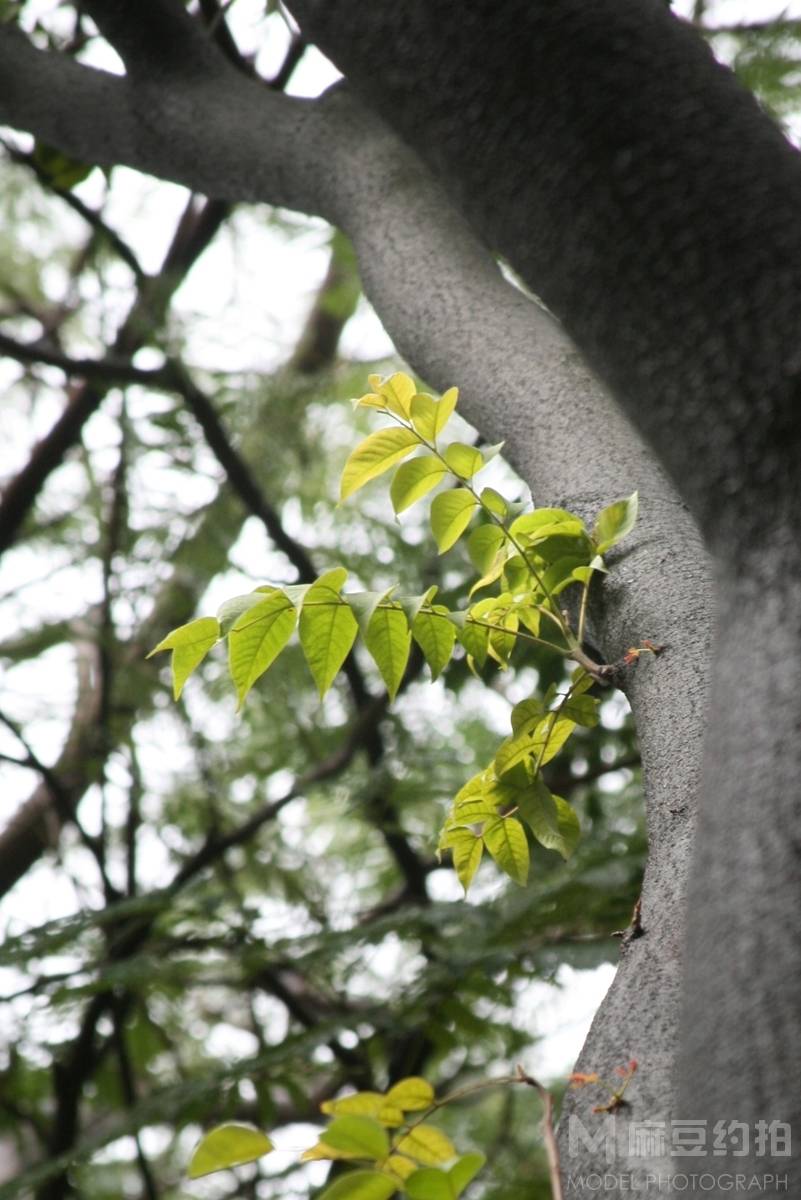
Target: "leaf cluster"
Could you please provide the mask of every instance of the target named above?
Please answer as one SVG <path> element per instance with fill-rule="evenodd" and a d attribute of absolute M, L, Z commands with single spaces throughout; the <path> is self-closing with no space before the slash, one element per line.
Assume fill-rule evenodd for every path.
<path fill-rule="evenodd" d="M 388 417 L 390 424 L 370 434 L 349 455 L 341 477 L 340 498 L 343 502 L 367 483 L 394 468 L 389 494 L 398 515 L 445 481 L 451 484 L 432 499 L 430 523 L 440 554 L 454 546 L 478 517 L 466 544 L 478 577 L 470 589 L 468 607 L 457 611 L 435 602 L 436 586 L 417 596 L 395 596 L 395 587 L 382 592 L 343 592 L 347 570 L 337 566 L 309 584 L 262 587 L 224 602 L 215 617 L 202 617 L 172 631 L 150 653 L 171 650 L 174 693 L 177 700 L 187 679 L 219 640 L 227 641 L 229 670 L 240 706 L 256 682 L 270 668 L 296 632 L 321 698 L 330 687 L 360 634 L 393 700 L 406 673 L 412 641 L 417 643 L 435 680 L 461 644 L 472 669 L 492 659 L 504 670 L 520 642 L 538 645 L 578 664 L 564 693 L 551 686 L 542 698 L 525 699 L 512 712 L 512 729 L 489 765 L 459 790 L 443 827 L 438 849 L 450 851 L 460 881 L 467 890 L 486 850 L 501 870 L 521 886 L 527 882 L 530 858 L 527 833 L 567 859 L 581 832 L 575 810 L 543 783 L 541 772 L 577 727 L 597 725 L 599 700 L 588 691 L 606 676 L 581 648 L 589 589 L 595 574 L 607 572 L 603 555 L 631 531 L 637 515 L 637 494 L 606 506 L 590 532 L 581 518 L 560 507 L 525 511 L 490 486 L 478 490 L 473 480 L 502 447 L 482 449 L 457 441 L 442 444 L 440 438 L 456 408 L 459 390 L 451 388 L 439 398 L 418 390 L 410 376 L 399 371 L 386 380 L 370 375 L 371 390 L 353 403 Z M 575 630 L 560 598 L 570 586 L 580 593 Z"/>
<path fill-rule="evenodd" d="M 315 1145 L 301 1154 L 301 1161 L 326 1161 L 351 1165 L 356 1168 L 334 1179 L 321 1195 L 319 1200 L 387 1200 L 398 1192 L 414 1200 L 456 1200 L 486 1162 L 482 1153 L 458 1154 L 451 1138 L 425 1118 L 449 1100 L 438 1101 L 429 1082 L 421 1077 L 406 1077 L 384 1092 L 364 1091 L 322 1103 L 321 1110 L 332 1118 Z M 197 1146 L 187 1170 L 191 1179 L 253 1161 L 275 1149 L 270 1138 L 251 1126 L 230 1122 L 208 1132 Z"/>

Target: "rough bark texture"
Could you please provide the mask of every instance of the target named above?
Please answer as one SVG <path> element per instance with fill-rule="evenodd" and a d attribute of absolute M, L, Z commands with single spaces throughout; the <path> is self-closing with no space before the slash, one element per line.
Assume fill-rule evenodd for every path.
<path fill-rule="evenodd" d="M 798 329 L 801 303 L 801 168 L 797 154 L 690 30 L 673 19 L 661 0 L 412 0 L 363 6 L 352 0 L 293 0 L 300 25 L 343 70 L 350 84 L 313 105 L 271 96 L 202 46 L 177 2 L 142 0 L 132 26 L 121 2 L 91 3 L 90 10 L 126 60 L 128 75 L 120 80 L 30 49 L 13 30 L 0 30 L 0 118 L 92 161 L 121 161 L 219 195 L 287 204 L 335 219 L 354 237 L 367 290 L 403 354 L 435 385 L 461 384 L 466 413 L 492 441 L 505 436 L 508 454 L 542 503 L 562 502 L 588 512 L 638 485 L 644 517 L 595 613 L 595 637 L 609 658 L 645 635 L 670 643 L 670 654 L 637 670 L 630 688 L 646 765 L 651 853 L 643 900 L 644 936 L 629 942 L 617 981 L 593 1027 L 581 1065 L 604 1073 L 631 1055 L 642 1064 L 624 1117 L 654 1122 L 673 1114 L 710 1122 L 788 1120 L 801 1138 L 801 1012 L 801 921 L 798 916 L 799 602 L 794 518 L 799 509 Z M 776 1172 L 800 1189 L 801 1161 L 752 1152 L 744 1158 L 648 1159 L 654 1172 Z M 549 316 L 502 280 L 485 247 L 501 253 L 549 305 L 656 453 L 654 458 Z M 709 710 L 706 695 L 711 583 L 705 552 L 682 500 L 689 505 L 715 558 L 722 599 Z M 709 720 L 688 919 L 684 899 L 692 817 L 701 773 L 701 733 Z M 150 55 L 163 21 L 178 22 L 187 53 Z M 565 1163 L 574 1175 L 606 1165 L 586 1147 Z M 683 1023 L 679 1031 L 680 952 L 687 928 Z M 645 1166 L 645 1158 L 626 1156 L 625 1140 L 614 1171 Z M 669 1074 L 678 1057 L 678 1099 L 674 1102 Z M 589 1124 L 588 1102 L 571 1100 Z"/>

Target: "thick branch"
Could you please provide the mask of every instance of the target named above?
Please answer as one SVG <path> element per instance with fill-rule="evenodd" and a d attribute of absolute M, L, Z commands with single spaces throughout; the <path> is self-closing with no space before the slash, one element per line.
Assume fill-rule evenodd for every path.
<path fill-rule="evenodd" d="M 56 146 L 81 161 L 107 166 L 120 163 L 181 184 L 207 196 L 267 202 L 324 215 L 330 143 L 333 131 L 316 102 L 289 98 L 242 74 L 214 50 L 213 71 L 164 77 L 157 60 L 149 74 L 144 67 L 133 78 L 121 77 L 81 65 L 59 54 L 35 49 L 16 28 L 4 24 L 0 28 L 0 120 Z"/>

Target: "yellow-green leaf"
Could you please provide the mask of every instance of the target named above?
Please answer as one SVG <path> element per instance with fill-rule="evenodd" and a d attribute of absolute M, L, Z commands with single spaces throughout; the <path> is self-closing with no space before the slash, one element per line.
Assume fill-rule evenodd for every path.
<path fill-rule="evenodd" d="M 412 398 L 410 411 L 411 419 L 416 430 L 430 443 L 434 443 L 450 418 L 455 408 L 458 397 L 458 389 L 452 388 L 445 392 L 439 401 L 426 393 L 419 393 Z"/>
<path fill-rule="evenodd" d="M 434 605 L 431 609 L 419 612 L 412 625 L 412 634 L 422 652 L 431 671 L 432 679 L 436 679 L 451 659 L 456 638 L 456 630 L 453 624 L 447 619 L 448 611 L 446 607 L 441 605 Z"/>
<path fill-rule="evenodd" d="M 424 1165 L 437 1166 L 447 1162 L 455 1156 L 455 1149 L 450 1139 L 439 1129 L 431 1125 L 423 1123 L 414 1127 L 397 1144 L 394 1148 L 397 1152 L 405 1155 Z"/>
<path fill-rule="evenodd" d="M 411 636 L 406 616 L 401 608 L 382 606 L 376 608 L 370 621 L 364 639 L 367 648 L 376 663 L 386 686 L 390 699 L 394 699 L 403 677 L 408 660 L 411 641 Z"/>
<path fill-rule="evenodd" d="M 299 633 L 302 648 L 321 697 L 327 691 L 351 649 L 357 633 L 357 622 L 351 610 L 339 595 L 348 573 L 342 568 L 338 568 L 321 576 L 307 591 L 300 616 Z"/>
<path fill-rule="evenodd" d="M 229 670 L 237 691 L 238 703 L 240 707 L 252 686 L 270 666 L 290 639 L 295 627 L 297 615 L 294 605 L 282 591 L 276 590 L 255 606 L 242 613 L 232 627 L 228 636 L 229 658 Z"/>
<path fill-rule="evenodd" d="M 520 790 L 516 797 L 519 812 L 539 842 L 548 849 L 556 850 L 566 860 L 575 848 L 580 836 L 580 827 L 577 815 L 571 806 L 562 798 L 552 794 L 539 777 L 528 788 Z"/>
<path fill-rule="evenodd" d="M 377 1171 L 369 1170 L 357 1170 L 341 1175 L 319 1196 L 318 1200 L 386 1200 L 398 1190 L 399 1184 L 397 1177 Z"/>
<path fill-rule="evenodd" d="M 472 1152 L 462 1156 L 450 1169 L 448 1173 L 452 1188 L 454 1200 L 458 1200 L 458 1197 L 484 1165 L 486 1161 L 485 1155 L 479 1152 Z"/>
<path fill-rule="evenodd" d="M 431 527 L 438 546 L 439 552 L 443 553 L 452 547 L 466 529 L 477 506 L 477 502 L 473 495 L 464 488 L 457 488 L 438 494 L 434 499 L 431 506 Z"/>
<path fill-rule="evenodd" d="M 376 390 L 382 397 L 389 411 L 405 420 L 409 420 L 412 399 L 416 392 L 416 387 L 410 376 L 403 372 L 396 372 L 386 380 L 380 383 Z"/>
<path fill-rule="evenodd" d="M 390 1104 L 384 1094 L 376 1092 L 360 1092 L 334 1100 L 323 1102 L 320 1106 L 322 1113 L 335 1116 L 354 1115 L 372 1117 L 383 1125 L 394 1127 L 403 1124 L 403 1111 L 396 1105 Z"/>
<path fill-rule="evenodd" d="M 401 1180 L 405 1180 L 418 1169 L 416 1164 L 408 1158 L 398 1155 L 393 1154 L 388 1157 L 383 1165 L 383 1169 L 390 1171 Z"/>
<path fill-rule="evenodd" d="M 220 626 L 216 618 L 199 618 L 173 630 L 147 655 L 148 659 L 160 651 L 172 650 L 171 666 L 173 679 L 173 689 L 174 699 L 178 700 L 187 679 L 201 662 L 220 637 Z"/>
<path fill-rule="evenodd" d="M 377 1160 L 385 1158 L 389 1153 L 389 1139 L 386 1131 L 378 1121 L 365 1116 L 351 1114 L 335 1118 L 324 1132 L 324 1139 L 326 1144 L 351 1156 Z"/>
<path fill-rule="evenodd" d="M 493 566 L 500 550 L 506 540 L 504 532 L 497 524 L 484 524 L 476 527 L 470 534 L 467 541 L 467 548 L 471 561 L 479 573 L 483 576 Z"/>
<path fill-rule="evenodd" d="M 340 484 L 340 501 L 343 501 L 369 481 L 385 472 L 396 463 L 411 453 L 420 443 L 414 431 L 404 427 L 394 427 L 374 432 L 355 448 L 348 458 L 343 471 Z"/>
<path fill-rule="evenodd" d="M 426 1079 L 416 1076 L 404 1078 L 390 1088 L 386 1095 L 387 1101 L 400 1107 L 406 1112 L 413 1111 L 422 1111 L 430 1107 L 435 1098 L 434 1089 Z"/>
<path fill-rule="evenodd" d="M 395 513 L 399 514 L 408 508 L 434 488 L 446 474 L 446 470 L 441 460 L 432 455 L 424 455 L 400 464 L 395 474 L 390 487 L 390 496 Z"/>
<path fill-rule="evenodd" d="M 498 819 L 486 825 L 483 832 L 483 838 L 488 850 L 499 867 L 515 882 L 522 886 L 527 883 L 529 868 L 529 852 L 527 839 L 523 827 L 517 819 L 512 816 Z"/>
<path fill-rule="evenodd" d="M 435 1167 L 421 1167 L 408 1177 L 405 1183 L 405 1191 L 411 1200 L 454 1200 L 454 1195 L 447 1172 Z"/>
<path fill-rule="evenodd" d="M 632 529 L 636 521 L 638 513 L 638 493 L 634 492 L 629 497 L 616 501 L 602 510 L 597 519 L 593 532 L 593 536 L 597 551 L 601 555 L 625 537 Z"/>
<path fill-rule="evenodd" d="M 453 830 L 449 837 L 454 869 L 460 882 L 466 894 L 483 856 L 484 843 L 481 836 L 474 833 L 470 830 Z M 470 820 L 469 816 L 460 815 L 460 819 Z"/>
<path fill-rule="evenodd" d="M 508 505 L 504 497 L 494 489 L 490 487 L 485 487 L 480 494 L 480 499 L 483 507 L 496 516 L 505 519 L 508 513 Z"/>
<path fill-rule="evenodd" d="M 436 408 L 435 436 L 437 436 L 444 428 L 456 408 L 459 392 L 458 388 L 454 387 L 448 389 L 443 393 L 438 402 Z"/>
<path fill-rule="evenodd" d="M 484 459 L 480 451 L 474 447 L 463 443 L 453 442 L 444 450 L 444 457 L 452 473 L 462 479 L 471 479 L 484 465 Z"/>
<path fill-rule="evenodd" d="M 270 1139 L 255 1127 L 241 1123 L 228 1123 L 216 1127 L 203 1137 L 194 1151 L 186 1173 L 191 1180 L 217 1171 L 252 1162 L 273 1150 L 274 1146 Z"/>

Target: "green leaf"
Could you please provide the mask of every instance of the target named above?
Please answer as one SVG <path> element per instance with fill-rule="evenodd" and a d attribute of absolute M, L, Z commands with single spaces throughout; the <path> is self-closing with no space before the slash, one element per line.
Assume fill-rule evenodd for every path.
<path fill-rule="evenodd" d="M 369 481 L 385 472 L 397 462 L 411 453 L 419 444 L 419 439 L 413 431 L 403 426 L 379 430 L 371 434 L 353 450 L 346 463 L 342 474 L 340 486 L 340 503 Z"/>
<path fill-rule="evenodd" d="M 418 1169 L 406 1179 L 404 1189 L 411 1200 L 454 1200 L 454 1195 L 448 1173 L 442 1170 L 432 1167 L 424 1167 Z"/>
<path fill-rule="evenodd" d="M 518 785 L 522 785 L 526 778 L 532 778 L 536 770 L 549 761 L 557 754 L 575 728 L 575 722 L 552 712 L 540 720 L 523 722 L 514 733 L 501 744 L 494 760 L 494 767 L 498 778 L 510 776 Z"/>
<path fill-rule="evenodd" d="M 449 847 L 452 853 L 454 868 L 458 878 L 466 893 L 479 866 L 483 855 L 484 844 L 481 836 L 467 829 L 452 830 L 449 835 Z"/>
<path fill-rule="evenodd" d="M 441 460 L 432 455 L 424 455 L 402 463 L 395 473 L 390 488 L 390 496 L 395 513 L 399 514 L 425 495 L 444 478 L 446 471 Z"/>
<path fill-rule="evenodd" d="M 394 1148 L 397 1152 L 425 1165 L 437 1166 L 448 1161 L 454 1157 L 456 1152 L 452 1142 L 440 1129 L 424 1123 L 414 1127 L 397 1144 Z"/>
<path fill-rule="evenodd" d="M 220 636 L 225 637 L 242 614 L 264 601 L 266 590 L 271 594 L 275 589 L 261 589 L 250 593 L 234 597 L 224 602 L 218 610 L 217 616 L 220 626 Z"/>
<path fill-rule="evenodd" d="M 467 527 L 477 505 L 477 501 L 472 494 L 462 487 L 438 494 L 434 499 L 431 506 L 431 527 L 441 555 L 453 546 Z"/>
<path fill-rule="evenodd" d="M 345 568 L 338 568 L 323 575 L 310 587 L 306 595 L 300 617 L 299 634 L 303 651 L 321 697 L 327 691 L 351 649 L 357 633 L 357 623 L 348 605 L 341 601 L 339 594 L 347 576 Z"/>
<path fill-rule="evenodd" d="M 414 596 L 399 596 L 393 597 L 405 614 L 410 627 L 413 625 L 418 615 L 423 607 L 429 605 L 438 591 L 437 585 L 432 585 L 422 595 Z"/>
<path fill-rule="evenodd" d="M 444 450 L 444 457 L 452 473 L 462 479 L 470 479 L 485 465 L 483 456 L 477 448 L 463 443 L 453 442 Z"/>
<path fill-rule="evenodd" d="M 505 519 L 508 514 L 508 506 L 504 497 L 494 489 L 490 487 L 485 487 L 480 494 L 480 499 L 483 507 L 496 516 Z"/>
<path fill-rule="evenodd" d="M 394 699 L 404 675 L 410 651 L 411 635 L 405 614 L 400 608 L 381 606 L 374 611 L 364 638 L 365 644 L 376 663 L 386 686 L 390 699 Z"/>
<path fill-rule="evenodd" d="M 57 149 L 37 140 L 33 152 L 33 161 L 47 181 L 55 188 L 64 191 L 70 190 L 89 176 L 93 169 L 93 165 L 88 165 L 72 158 Z"/>
<path fill-rule="evenodd" d="M 232 627 L 228 635 L 229 665 L 230 674 L 236 688 L 239 708 L 254 684 L 267 670 L 286 645 L 294 631 L 297 615 L 294 605 L 282 591 L 276 590 L 255 606 L 242 613 Z"/>
<path fill-rule="evenodd" d="M 345 1115 L 334 1119 L 324 1132 L 323 1138 L 326 1144 L 355 1157 L 379 1160 L 385 1158 L 389 1153 L 389 1140 L 386 1130 L 379 1122 L 367 1116 L 355 1115 Z"/>
<path fill-rule="evenodd" d="M 516 818 L 510 816 L 498 819 L 484 827 L 483 838 L 488 850 L 499 867 L 515 882 L 522 886 L 527 883 L 529 868 L 529 849 L 524 829 Z"/>
<path fill-rule="evenodd" d="M 344 1174 L 338 1178 L 319 1196 L 318 1200 L 386 1200 L 397 1191 L 400 1185 L 398 1179 L 378 1171 L 366 1170 L 358 1170 Z"/>
<path fill-rule="evenodd" d="M 602 510 L 597 519 L 593 531 L 593 536 L 598 554 L 603 554 L 627 535 L 635 524 L 638 513 L 638 493 L 634 492 L 629 497 L 616 501 Z"/>
<path fill-rule="evenodd" d="M 413 1111 L 423 1111 L 431 1106 L 435 1098 L 434 1089 L 426 1079 L 418 1076 L 413 1076 L 402 1079 L 392 1086 L 386 1094 L 387 1101 L 400 1107 L 406 1112 Z"/>
<path fill-rule="evenodd" d="M 486 1156 L 479 1152 L 474 1152 L 463 1155 L 448 1171 L 452 1189 L 453 1198 L 457 1200 L 462 1192 L 486 1163 Z"/>
<path fill-rule="evenodd" d="M 504 531 L 498 526 L 493 524 L 483 524 L 472 530 L 467 540 L 467 547 L 471 562 L 482 577 L 494 564 L 499 552 L 505 541 Z"/>
<path fill-rule="evenodd" d="M 560 714 L 578 724 L 590 728 L 598 725 L 600 701 L 595 697 L 587 695 L 572 696 L 561 705 Z"/>
<path fill-rule="evenodd" d="M 419 612 L 412 625 L 412 634 L 424 656 L 431 672 L 432 679 L 436 679 L 450 660 L 456 639 L 456 629 L 448 619 L 448 609 L 441 605 L 435 605 L 429 610 Z"/>
<path fill-rule="evenodd" d="M 517 798 L 519 812 L 530 828 L 536 839 L 546 848 L 556 850 L 565 860 L 571 855 L 580 837 L 580 827 L 577 815 L 571 806 L 560 797 L 553 795 L 538 776 L 529 788 L 521 791 Z"/>
<path fill-rule="evenodd" d="M 586 557 L 577 555 L 571 555 L 560 558 L 549 566 L 542 576 L 544 590 L 554 596 L 558 594 L 572 583 L 582 581 L 582 571 L 590 578 L 592 573 L 586 563 Z"/>
<path fill-rule="evenodd" d="M 386 1096 L 377 1092 L 359 1092 L 338 1099 L 324 1102 L 320 1105 L 321 1111 L 328 1115 L 342 1116 L 351 1115 L 370 1117 L 385 1125 L 393 1127 L 403 1124 L 404 1119 L 402 1109 L 395 1104 L 390 1104 Z"/>
<path fill-rule="evenodd" d="M 458 388 L 451 388 L 446 391 L 438 402 L 426 393 L 420 393 L 413 397 L 411 404 L 411 420 L 416 430 L 430 443 L 434 443 L 452 415 L 458 399 Z"/>
<path fill-rule="evenodd" d="M 383 399 L 388 410 L 405 421 L 410 419 L 411 402 L 416 392 L 416 386 L 410 376 L 403 372 L 396 372 L 386 380 L 380 383 L 376 390 Z"/>
<path fill-rule="evenodd" d="M 514 734 L 518 732 L 524 724 L 536 723 L 546 715 L 547 710 L 543 702 L 535 697 L 530 697 L 515 705 L 511 714 L 511 723 Z"/>
<path fill-rule="evenodd" d="M 585 536 L 586 532 L 583 521 L 566 510 L 558 508 L 538 508 L 533 512 L 524 514 L 516 518 L 510 527 L 510 532 L 516 537 L 525 536 L 529 542 L 534 543 L 554 534 L 569 537 Z"/>
<path fill-rule="evenodd" d="M 220 637 L 220 627 L 216 618 L 199 618 L 171 631 L 147 656 L 149 658 L 161 651 L 172 650 L 171 666 L 173 679 L 173 688 L 174 700 L 178 700 L 187 679 L 201 662 Z"/>
<path fill-rule="evenodd" d="M 188 1178 L 195 1179 L 217 1171 L 252 1162 L 273 1150 L 274 1146 L 270 1139 L 254 1126 L 238 1123 L 229 1123 L 218 1126 L 203 1137 L 195 1149 L 187 1169 Z"/>
<path fill-rule="evenodd" d="M 485 664 L 488 650 L 490 631 L 485 625 L 479 624 L 472 620 L 467 620 L 458 635 L 459 640 L 469 655 L 481 666 Z"/>
<path fill-rule="evenodd" d="M 447 1172 L 440 1169 L 429 1167 L 420 1168 L 408 1176 L 405 1189 L 411 1200 L 456 1200 L 486 1162 L 485 1155 L 478 1153 L 470 1153 L 461 1157 Z"/>
<path fill-rule="evenodd" d="M 378 606 L 390 593 L 392 589 L 382 592 L 376 592 L 372 591 L 356 593 L 349 593 L 342 595 L 341 599 L 347 603 L 355 615 L 362 637 L 366 637 L 370 622 Z"/>

